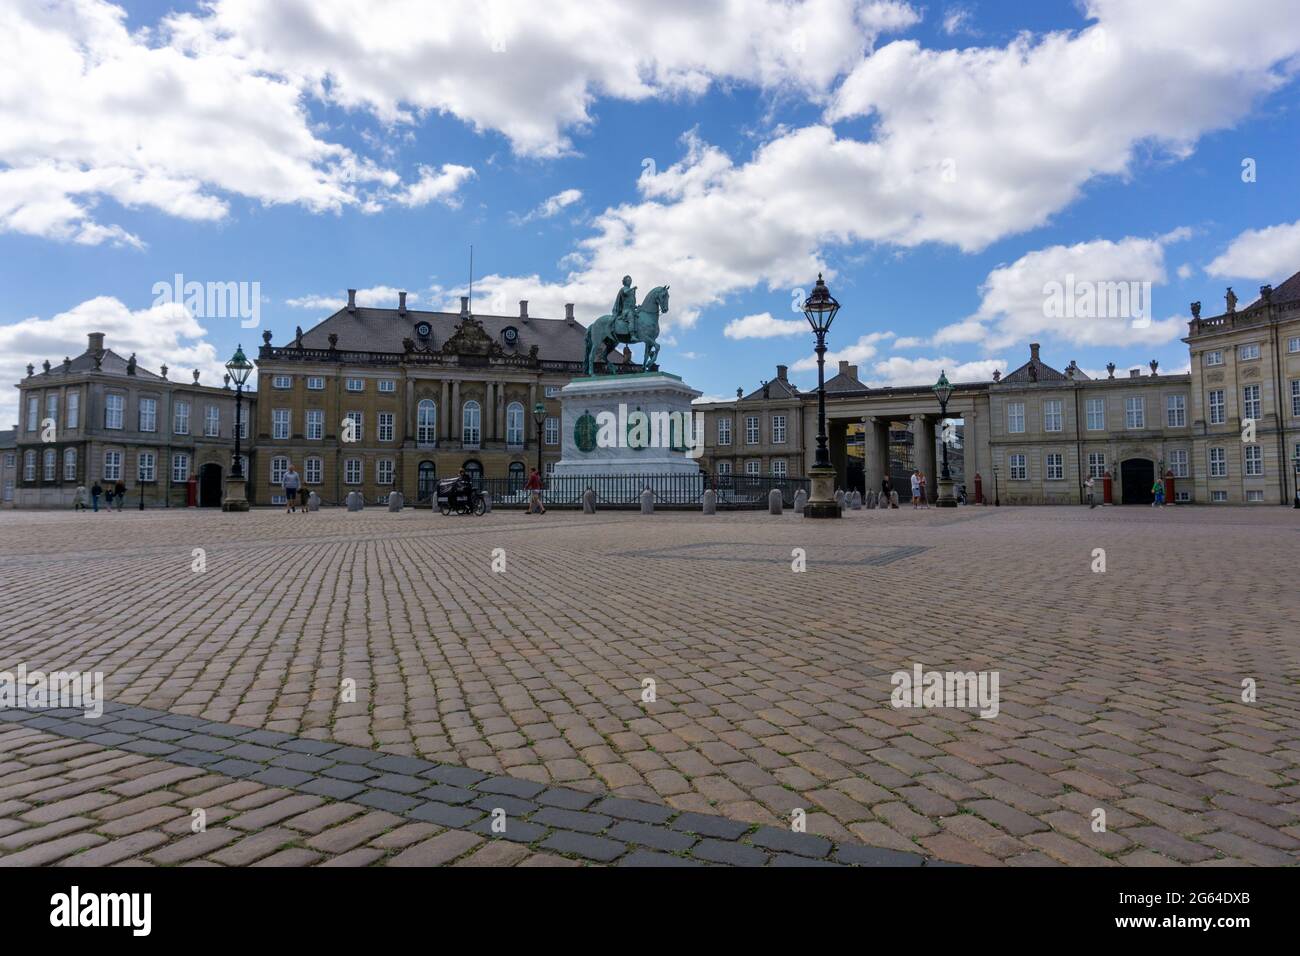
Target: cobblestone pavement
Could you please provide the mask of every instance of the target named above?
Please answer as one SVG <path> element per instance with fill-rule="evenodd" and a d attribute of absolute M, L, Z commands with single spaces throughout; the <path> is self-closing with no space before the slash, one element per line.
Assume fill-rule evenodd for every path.
<path fill-rule="evenodd" d="M 751 825 L 733 839 L 703 835 L 676 859 L 709 858 L 717 841 L 755 864 L 791 854 L 762 844 L 802 808 L 823 861 L 849 860 L 859 844 L 968 864 L 1289 865 L 1300 859 L 1300 598 L 1293 582 L 1300 527 L 1296 511 L 1276 508 L 1000 508 L 849 513 L 838 523 L 754 514 L 492 514 L 477 520 L 419 512 L 0 514 L 0 668 L 100 670 L 116 704 L 291 738 L 386 752 L 537 784 L 514 820 L 548 828 L 527 845 L 473 832 L 486 819 L 423 821 L 367 792 L 401 794 L 368 780 L 360 793 L 313 793 L 293 774 L 252 779 L 274 768 L 330 778 L 321 767 L 287 764 L 272 744 L 208 736 L 275 752 L 192 766 L 141 744 L 131 716 L 97 743 L 67 732 L 76 719 L 8 713 L 0 733 L 0 863 L 125 860 L 271 862 L 594 862 L 611 848 L 546 841 L 561 831 L 618 843 L 617 862 L 650 852 L 679 818 L 626 820 L 608 808 L 637 805 Z M 918 664 L 927 670 L 997 671 L 1001 710 L 985 720 L 972 709 L 893 709 L 890 675 Z M 225 816 L 207 819 L 210 847 L 189 832 L 189 810 L 207 793 Z M 547 790 L 593 797 L 578 809 L 540 803 Z M 130 799 L 147 802 L 124 811 L 140 829 L 118 832 L 112 815 Z M 359 838 L 348 846 L 315 838 L 351 827 Z M 344 679 L 356 681 L 356 703 L 339 702 Z M 792 572 L 793 548 L 806 549 L 807 572 Z M 1095 548 L 1105 549 L 1106 573 L 1093 573 Z M 1242 702 L 1245 679 L 1255 681 L 1257 700 Z M 654 680 L 655 702 L 642 702 L 644 680 Z M 1093 831 L 1096 809 L 1106 810 L 1106 831 Z M 319 833 L 290 825 L 304 815 Z"/>

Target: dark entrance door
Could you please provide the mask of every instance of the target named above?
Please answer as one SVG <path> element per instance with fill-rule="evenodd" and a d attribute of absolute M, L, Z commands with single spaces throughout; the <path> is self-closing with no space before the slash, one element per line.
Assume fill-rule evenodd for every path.
<path fill-rule="evenodd" d="M 208 463 L 201 468 L 199 479 L 199 507 L 220 507 L 222 500 L 222 469 L 220 465 L 213 463 Z"/>
<path fill-rule="evenodd" d="M 1121 504 L 1151 504 L 1155 498 L 1151 490 L 1155 480 L 1155 466 L 1151 460 L 1142 458 L 1125 459 L 1121 464 Z"/>
<path fill-rule="evenodd" d="M 421 462 L 418 467 L 418 484 L 417 493 L 419 502 L 425 502 L 431 500 L 436 493 L 437 477 L 435 462 L 426 460 Z"/>

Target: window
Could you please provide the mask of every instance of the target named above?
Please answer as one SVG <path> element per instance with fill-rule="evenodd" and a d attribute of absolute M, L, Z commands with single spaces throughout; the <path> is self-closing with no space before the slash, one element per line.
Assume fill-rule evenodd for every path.
<path fill-rule="evenodd" d="M 321 440 L 324 434 L 323 415 L 323 410 L 319 409 L 308 409 L 305 414 L 306 439 L 311 440 Z"/>
<path fill-rule="evenodd" d="M 67 405 L 66 428 L 71 429 L 79 428 L 79 393 L 75 391 L 68 393 L 66 405 Z"/>
<path fill-rule="evenodd" d="M 384 379 L 378 381 L 378 391 L 381 393 L 391 394 L 396 392 L 396 381 L 391 379 Z"/>
<path fill-rule="evenodd" d="M 1228 495 L 1226 491 L 1222 490 L 1215 490 L 1211 492 L 1211 501 L 1217 503 L 1224 503 L 1228 501 Z"/>
<path fill-rule="evenodd" d="M 345 420 L 353 422 L 353 432 L 352 439 L 355 443 L 363 441 L 364 429 L 363 413 L 360 411 L 348 411 L 345 416 Z"/>
<path fill-rule="evenodd" d="M 220 410 L 218 406 L 214 405 L 206 405 L 204 416 L 204 433 L 205 437 L 220 437 Z"/>
<path fill-rule="evenodd" d="M 77 450 L 74 448 L 66 448 L 64 454 L 63 480 L 67 481 L 75 481 L 77 477 Z"/>
<path fill-rule="evenodd" d="M 759 420 L 757 416 L 747 416 L 745 420 L 746 436 L 746 443 L 752 445 L 759 443 L 760 437 Z"/>
<path fill-rule="evenodd" d="M 139 432 L 156 432 L 157 404 L 156 400 L 151 398 L 140 398 L 139 403 Z"/>
<path fill-rule="evenodd" d="M 324 390 L 324 377 L 318 376 L 309 376 L 306 380 L 306 386 L 308 390 Z"/>
<path fill-rule="evenodd" d="M 771 430 L 772 442 L 778 444 L 782 444 L 786 442 L 786 416 L 782 415 L 776 415 L 772 417 Z"/>
<path fill-rule="evenodd" d="M 1250 489 L 1246 491 L 1246 502 L 1258 503 L 1264 501 L 1264 494 L 1262 490 L 1256 489 Z"/>
<path fill-rule="evenodd" d="M 1260 384 L 1243 386 L 1243 399 L 1242 418 L 1259 419 L 1261 415 Z"/>
<path fill-rule="evenodd" d="M 278 486 L 282 485 L 284 476 L 287 471 L 289 462 L 287 457 L 281 456 L 276 456 L 271 459 L 270 466 L 270 483 L 274 486 Z"/>
<path fill-rule="evenodd" d="M 1244 448 L 1244 472 L 1247 477 L 1262 477 L 1264 473 L 1263 466 L 1262 447 L 1257 444 L 1246 444 Z"/>
<path fill-rule="evenodd" d="M 1238 350 L 1238 359 L 1243 361 L 1257 359 L 1260 357 L 1260 347 L 1258 343 L 1242 344 Z"/>
<path fill-rule="evenodd" d="M 783 459 L 772 460 L 771 467 L 772 476 L 776 478 L 783 478 L 787 477 L 787 462 Z"/>
<path fill-rule="evenodd" d="M 1007 403 L 1007 429 L 1009 433 L 1023 433 L 1025 430 L 1025 407 L 1023 402 Z"/>
<path fill-rule="evenodd" d="M 394 461 L 391 459 L 380 459 L 377 463 L 376 482 L 381 485 L 389 485 L 393 484 L 394 478 Z"/>
<path fill-rule="evenodd" d="M 143 451 L 138 454 L 137 467 L 138 481 L 142 483 L 148 482 L 151 483 L 156 481 L 156 457 L 153 452 Z"/>
<path fill-rule="evenodd" d="M 46 417 L 51 420 L 57 425 L 58 420 L 59 398 L 58 393 L 52 393 L 46 394 Z"/>
<path fill-rule="evenodd" d="M 351 458 L 344 461 L 344 483 L 351 485 L 356 485 L 361 484 L 363 472 L 361 459 Z"/>
<path fill-rule="evenodd" d="M 173 433 L 179 435 L 188 435 L 190 431 L 190 403 L 186 401 L 179 401 L 175 403 L 173 419 Z"/>
<path fill-rule="evenodd" d="M 106 481 L 116 481 L 122 478 L 122 452 L 118 451 L 105 451 L 104 460 L 103 476 Z"/>
<path fill-rule="evenodd" d="M 506 438 L 508 446 L 522 446 L 524 439 L 524 410 L 522 404 L 513 401 L 506 409 Z"/>
<path fill-rule="evenodd" d="M 732 472 L 732 465 L 730 461 L 720 461 L 716 463 L 717 474 L 721 476 L 729 476 Z"/>
<path fill-rule="evenodd" d="M 394 440 L 394 423 L 395 417 L 393 412 L 378 412 L 378 440 L 382 442 L 390 442 Z"/>
<path fill-rule="evenodd" d="M 544 465 L 544 472 L 546 477 L 549 478 L 554 475 L 556 463 L 555 461 L 546 461 Z"/>
<path fill-rule="evenodd" d="M 124 410 L 124 396 L 117 394 L 110 394 L 106 396 L 105 409 L 105 428 L 119 430 L 123 428 Z"/>
<path fill-rule="evenodd" d="M 719 418 L 717 422 L 717 442 L 719 446 L 730 446 L 732 442 L 731 433 L 731 420 L 728 418 Z"/>
<path fill-rule="evenodd" d="M 16 452 L 7 452 L 4 457 L 4 467 L 11 468 L 15 467 L 16 459 Z"/>
<path fill-rule="evenodd" d="M 240 404 L 237 415 L 239 435 L 241 439 L 247 439 L 248 435 L 248 417 L 249 411 L 246 405 Z"/>
<path fill-rule="evenodd" d="M 1221 447 L 1213 447 L 1208 450 L 1209 460 L 1209 473 L 1211 478 L 1222 478 L 1227 477 L 1227 473 L 1226 450 Z"/>
<path fill-rule="evenodd" d="M 1022 454 L 1013 454 L 1009 456 L 1009 466 L 1010 478 L 1013 480 L 1027 480 L 1027 476 L 1026 456 Z"/>
<path fill-rule="evenodd" d="M 345 387 L 348 392 L 364 392 L 364 379 L 350 377 L 345 379 Z"/>
<path fill-rule="evenodd" d="M 34 482 L 36 479 L 36 454 L 34 450 L 29 450 L 24 453 L 24 470 L 23 481 Z"/>
<path fill-rule="evenodd" d="M 1186 414 L 1185 395 L 1167 395 L 1166 399 L 1167 427 L 1186 427 Z"/>
<path fill-rule="evenodd" d="M 190 459 L 188 454 L 184 453 L 175 453 L 172 457 L 171 480 L 174 482 L 186 482 L 189 476 Z"/>
<path fill-rule="evenodd" d="M 544 394 L 546 398 L 553 398 L 559 395 L 561 387 L 556 385 L 547 385 L 544 389 Z"/>
<path fill-rule="evenodd" d="M 1191 492 L 1186 490 L 1175 489 L 1174 500 L 1179 503 L 1190 503 L 1192 499 Z"/>
<path fill-rule="evenodd" d="M 1089 476 L 1095 479 L 1100 479 L 1104 477 L 1105 467 L 1105 454 L 1102 452 L 1090 452 L 1088 455 L 1088 472 Z"/>
<path fill-rule="evenodd" d="M 1086 430 L 1105 430 L 1105 400 L 1101 398 L 1088 398 L 1086 402 Z"/>
<path fill-rule="evenodd" d="M 1044 431 L 1053 432 L 1059 432 L 1063 430 L 1063 405 L 1062 400 L 1046 400 L 1043 405 L 1044 425 Z"/>
<path fill-rule="evenodd" d="M 1300 352 L 1300 336 L 1296 336 L 1288 338 L 1288 352 L 1293 353 Z"/>
<path fill-rule="evenodd" d="M 1209 416 L 1210 424 L 1223 424 L 1225 421 L 1225 411 L 1224 390 L 1220 389 L 1215 389 L 1208 392 Z"/>
<path fill-rule="evenodd" d="M 290 409 L 282 408 L 272 409 L 272 439 L 288 439 L 290 436 Z"/>
<path fill-rule="evenodd" d="M 1185 450 L 1171 450 L 1169 454 L 1167 466 L 1175 478 L 1189 478 L 1189 463 L 1188 452 Z"/>
<path fill-rule="evenodd" d="M 1145 427 L 1145 405 L 1143 396 L 1127 397 L 1125 400 L 1126 428 L 1135 429 Z"/>
<path fill-rule="evenodd" d="M 417 441 L 422 444 L 432 444 L 436 442 L 436 405 L 434 401 L 429 399 L 423 399 L 417 405 Z"/>
<path fill-rule="evenodd" d="M 27 403 L 27 431 L 34 432 L 39 429 L 39 398 L 35 395 L 29 395 Z"/>
<path fill-rule="evenodd" d="M 56 480 L 57 474 L 57 451 L 51 447 L 44 450 L 43 457 L 42 479 L 46 482 L 52 482 Z"/>
<path fill-rule="evenodd" d="M 1062 480 L 1064 477 L 1063 455 L 1059 453 L 1048 453 L 1046 456 L 1046 479 L 1051 480 Z"/>
<path fill-rule="evenodd" d="M 750 459 L 745 462 L 745 473 L 749 476 L 757 476 L 761 474 L 761 461 L 756 459 Z"/>
<path fill-rule="evenodd" d="M 1204 363 L 1207 366 L 1220 366 L 1224 364 L 1223 354 L 1221 350 L 1206 351 Z"/>
<path fill-rule="evenodd" d="M 307 484 L 318 485 L 322 483 L 323 462 L 321 458 L 315 457 L 307 457 L 304 462 L 304 482 Z"/>
<path fill-rule="evenodd" d="M 1290 384 L 1291 388 L 1291 413 L 1293 417 L 1300 417 L 1300 380 L 1292 380 Z"/>
<path fill-rule="evenodd" d="M 473 399 L 464 403 L 462 414 L 462 440 L 464 445 L 470 447 L 478 447 L 481 439 L 481 413 L 479 403 Z"/>
<path fill-rule="evenodd" d="M 272 387 L 275 389 L 286 390 L 291 388 L 292 380 L 290 376 L 286 375 L 274 375 L 272 378 Z"/>
<path fill-rule="evenodd" d="M 559 431 L 560 423 L 558 418 L 554 417 L 549 417 L 545 419 L 544 430 L 544 440 L 547 445 L 555 445 L 559 443 Z"/>

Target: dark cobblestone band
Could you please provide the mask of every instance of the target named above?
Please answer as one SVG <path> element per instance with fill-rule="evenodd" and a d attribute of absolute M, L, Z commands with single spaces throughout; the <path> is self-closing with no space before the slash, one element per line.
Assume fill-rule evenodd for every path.
<path fill-rule="evenodd" d="M 671 808 L 653 803 L 547 785 L 505 775 L 490 775 L 473 769 L 141 707 L 107 703 L 100 719 L 86 718 L 80 709 L 0 710 L 0 719 L 46 732 L 272 786 L 375 808 L 415 820 L 516 842 L 583 860 L 623 866 L 686 866 L 712 864 L 748 866 L 901 866 L 944 865 L 916 854 L 847 843 L 836 844 L 825 837 Z M 495 810 L 505 811 L 505 832 L 492 832 Z"/>

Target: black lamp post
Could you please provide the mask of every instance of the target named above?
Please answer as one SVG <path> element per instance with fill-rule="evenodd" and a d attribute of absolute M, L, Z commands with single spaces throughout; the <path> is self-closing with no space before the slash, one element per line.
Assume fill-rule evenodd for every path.
<path fill-rule="evenodd" d="M 543 428 L 546 417 L 546 411 L 545 406 L 541 401 L 534 404 L 533 415 L 536 427 L 537 457 L 537 471 L 540 475 L 542 471 L 542 454 Z"/>
<path fill-rule="evenodd" d="M 999 469 L 995 460 L 992 467 L 995 486 L 995 501 L 994 503 L 995 507 L 1000 506 L 1000 500 L 998 486 L 998 479 Z"/>
<path fill-rule="evenodd" d="M 1300 446 L 1298 445 L 1296 453 L 1292 460 L 1294 468 L 1293 475 L 1293 482 L 1295 486 L 1293 505 L 1293 509 L 1300 509 Z"/>
<path fill-rule="evenodd" d="M 833 496 L 836 474 L 829 457 L 825 402 L 824 358 L 826 351 L 826 336 L 841 305 L 830 293 L 820 272 L 813 292 L 803 303 L 803 312 L 815 335 L 818 367 L 818 432 L 814 463 L 811 472 L 812 494 L 804 510 L 804 517 L 821 518 L 837 518 L 841 516 L 840 508 Z"/>
<path fill-rule="evenodd" d="M 253 369 L 253 365 L 244 354 L 240 345 L 225 366 L 236 386 L 236 411 L 234 425 L 235 449 L 230 478 L 227 483 L 227 494 L 222 506 L 224 511 L 247 511 L 249 507 L 245 490 L 246 477 L 243 473 L 241 450 L 242 390 Z"/>
<path fill-rule="evenodd" d="M 957 500 L 953 492 L 953 482 L 950 473 L 948 455 L 948 444 L 946 437 L 941 441 L 942 449 L 942 467 L 935 506 L 943 508 L 957 508 Z M 941 371 L 941 375 L 933 388 L 941 407 L 941 433 L 944 420 L 947 416 L 947 405 L 954 389 L 947 379 L 945 371 Z M 933 441 L 932 435 L 926 440 Z"/>

